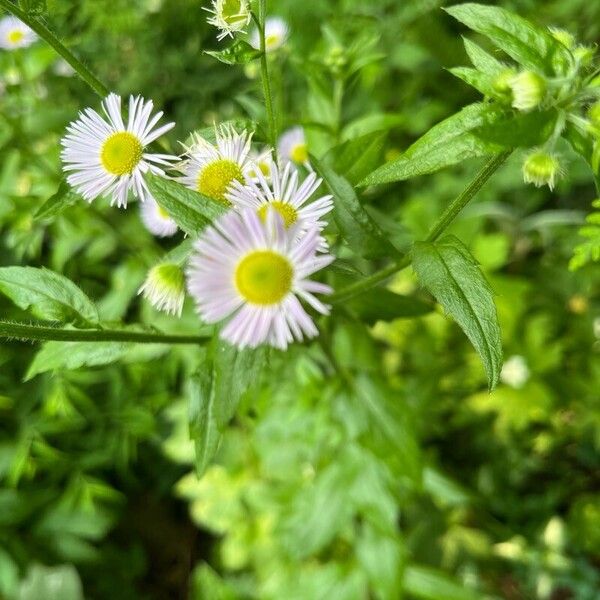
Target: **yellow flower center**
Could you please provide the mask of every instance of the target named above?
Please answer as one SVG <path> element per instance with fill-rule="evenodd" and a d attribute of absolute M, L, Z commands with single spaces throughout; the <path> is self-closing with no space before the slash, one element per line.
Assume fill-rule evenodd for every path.
<path fill-rule="evenodd" d="M 10 44 L 17 44 L 22 41 L 25 36 L 24 32 L 20 30 L 14 30 L 10 32 L 9 31 L 7 38 Z"/>
<path fill-rule="evenodd" d="M 275 201 L 263 204 L 258 210 L 258 214 L 262 221 L 266 222 L 268 211 L 271 208 L 277 211 L 282 218 L 286 228 L 288 228 L 295 223 L 298 217 L 298 214 L 296 210 L 291 204 L 278 201 Z"/>
<path fill-rule="evenodd" d="M 280 35 L 278 34 L 270 34 L 265 37 L 265 44 L 267 49 L 272 49 L 278 46 L 280 42 Z"/>
<path fill-rule="evenodd" d="M 249 303 L 264 306 L 275 304 L 279 303 L 291 290 L 294 271 L 288 259 L 281 255 L 269 250 L 258 250 L 250 253 L 243 257 L 236 267 L 235 274 L 235 284 L 239 292 Z"/>
<path fill-rule="evenodd" d="M 169 214 L 165 209 L 160 206 L 158 206 L 158 214 L 161 218 L 165 220 L 169 220 L 171 218 Z"/>
<path fill-rule="evenodd" d="M 238 164 L 230 160 L 222 159 L 206 165 L 200 172 L 197 183 L 197 191 L 227 206 L 231 204 L 225 195 L 230 185 L 235 181 L 244 182 L 244 177 L 242 171 Z"/>
<path fill-rule="evenodd" d="M 106 171 L 114 175 L 120 176 L 131 173 L 140 161 L 143 153 L 143 146 L 139 139 L 134 135 L 128 132 L 119 132 L 113 134 L 105 141 L 101 151 L 101 161 Z"/>
<path fill-rule="evenodd" d="M 295 163 L 302 164 L 308 162 L 308 148 L 306 143 L 301 143 L 293 147 L 290 153 L 290 157 Z"/>

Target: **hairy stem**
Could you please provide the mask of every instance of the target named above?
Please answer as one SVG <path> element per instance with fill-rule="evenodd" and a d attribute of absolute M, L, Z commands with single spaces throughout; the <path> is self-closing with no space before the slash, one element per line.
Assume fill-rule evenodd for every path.
<path fill-rule="evenodd" d="M 101 82 L 94 75 L 72 52 L 63 45 L 53 32 L 48 29 L 39 19 L 30 15 L 15 4 L 8 0 L 0 0 L 0 6 L 17 17 L 33 30 L 41 38 L 45 41 L 75 70 L 84 82 L 88 84 L 93 91 L 103 98 L 109 94 L 108 88 Z"/>
<path fill-rule="evenodd" d="M 87 330 L 63 329 L 56 327 L 4 321 L 0 320 L 0 338 L 28 341 L 54 341 L 77 342 L 126 342 L 146 344 L 201 344 L 209 341 L 210 337 L 196 336 L 170 335 L 157 333 L 150 333 L 121 330 L 101 330 L 91 329 Z"/>
<path fill-rule="evenodd" d="M 276 147 L 277 137 L 277 125 L 274 111 L 272 89 L 269 73 L 268 60 L 266 49 L 266 32 L 265 28 L 266 16 L 266 0 L 259 0 L 258 23 L 260 39 L 261 61 L 261 75 L 268 125 L 269 140 L 272 147 Z"/>
<path fill-rule="evenodd" d="M 474 197 L 510 155 L 512 151 L 505 151 L 492 157 L 481 169 L 473 180 L 460 195 L 453 200 L 433 226 L 425 239 L 426 242 L 434 242 L 438 239 L 464 208 Z M 367 277 L 346 287 L 330 297 L 328 301 L 333 304 L 342 302 L 365 292 L 371 289 L 387 279 L 392 275 L 409 266 L 411 261 L 409 256 L 405 256 L 400 259 Z"/>

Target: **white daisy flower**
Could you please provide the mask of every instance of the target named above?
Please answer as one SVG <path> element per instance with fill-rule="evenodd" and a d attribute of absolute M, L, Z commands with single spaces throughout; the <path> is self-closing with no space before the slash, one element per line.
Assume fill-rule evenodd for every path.
<path fill-rule="evenodd" d="M 256 170 L 250 156 L 252 134 L 245 131 L 238 134 L 232 126 L 222 125 L 216 132 L 216 146 L 199 136 L 194 136 L 194 143 L 187 150 L 188 159 L 180 167 L 183 173 L 180 182 L 187 187 L 196 191 L 222 204 L 230 207 L 230 203 L 226 196 L 229 187 L 235 181 L 245 183 Z"/>
<path fill-rule="evenodd" d="M 273 163 L 272 158 L 272 151 L 269 149 L 265 149 L 260 152 L 252 149 L 249 154 L 249 159 L 251 163 L 251 167 L 248 171 L 248 178 L 254 181 L 258 181 L 258 171 L 269 181 L 271 177 L 271 167 Z"/>
<path fill-rule="evenodd" d="M 319 229 L 313 228 L 300 237 L 296 228 L 286 229 L 277 211 L 270 210 L 265 224 L 253 209 L 240 212 L 230 211 L 205 230 L 196 244 L 187 273 L 188 291 L 195 299 L 200 316 L 206 323 L 215 323 L 230 318 L 221 331 L 221 337 L 240 348 L 269 344 L 280 349 L 286 349 L 289 343 L 318 335 L 316 326 L 301 304 L 301 298 L 321 314 L 328 314 L 329 310 L 314 294 L 328 294 L 333 291 L 328 285 L 310 280 L 310 276 L 334 261 L 333 256 L 317 254 L 319 243 Z"/>
<path fill-rule="evenodd" d="M 158 310 L 172 315 L 181 316 L 185 298 L 185 279 L 183 271 L 179 265 L 172 263 L 162 263 L 155 266 L 150 270 L 144 283 L 138 292 L 145 298 Z"/>
<path fill-rule="evenodd" d="M 258 214 L 262 221 L 266 221 L 268 211 L 272 208 L 280 215 L 286 228 L 295 226 L 299 234 L 316 227 L 320 231 L 328 224 L 320 218 L 333 209 L 332 195 L 326 195 L 312 201 L 309 200 L 322 183 L 322 179 L 317 178 L 316 174 L 311 172 L 301 184 L 299 180 L 298 171 L 288 161 L 282 172 L 272 160 L 270 164 L 271 180 L 270 184 L 260 170 L 256 173 L 257 181 L 250 180 L 244 185 L 239 182 L 233 182 L 227 197 L 236 209 L 250 208 Z"/>
<path fill-rule="evenodd" d="M 288 130 L 281 135 L 278 144 L 278 153 L 283 162 L 293 162 L 294 164 L 308 166 L 309 153 L 304 130 L 301 126 L 296 126 Z"/>
<path fill-rule="evenodd" d="M 521 389 L 526 384 L 530 377 L 530 372 L 526 361 L 524 357 L 519 355 L 514 355 L 505 361 L 500 376 L 501 381 L 507 385 L 516 389 Z"/>
<path fill-rule="evenodd" d="M 20 20 L 13 16 L 6 16 L 0 20 L 0 49 L 13 50 L 27 47 L 36 41 L 38 37 L 36 33 Z"/>
<path fill-rule="evenodd" d="M 266 19 L 265 24 L 265 41 L 266 53 L 271 52 L 276 50 L 283 46 L 287 40 L 289 35 L 289 28 L 285 20 L 279 17 L 274 16 Z M 250 45 L 256 49 L 260 49 L 260 33 L 258 29 L 255 29 L 252 34 L 249 41 Z"/>
<path fill-rule="evenodd" d="M 130 95 L 127 126 L 123 120 L 121 110 L 121 98 L 112 92 L 102 103 L 108 121 L 91 108 L 79 113 L 79 118 L 67 128 L 67 134 L 61 141 L 63 148 L 61 155 L 69 184 L 89 202 L 100 196 L 111 196 L 111 203 L 121 207 L 127 206 L 129 192 L 142 201 L 152 198 L 145 181 L 145 175 L 149 173 L 165 175 L 160 166 L 170 167 L 172 162 L 179 159 L 170 155 L 143 152 L 147 146 L 174 127 L 174 122 L 155 128 L 164 113 L 160 112 L 151 117 L 154 102 Z"/>
<path fill-rule="evenodd" d="M 140 204 L 140 214 L 142 221 L 147 229 L 154 235 L 161 237 L 168 237 L 173 235 L 178 231 L 178 226 L 166 211 L 152 198 L 148 198 L 147 201 Z"/>
<path fill-rule="evenodd" d="M 212 16 L 208 18 L 208 23 L 221 30 L 216 39 L 221 40 L 228 36 L 233 37 L 235 33 L 244 33 L 247 26 L 250 22 L 251 18 L 251 13 L 248 0 L 212 0 L 212 8 L 209 9 L 205 8 Z"/>

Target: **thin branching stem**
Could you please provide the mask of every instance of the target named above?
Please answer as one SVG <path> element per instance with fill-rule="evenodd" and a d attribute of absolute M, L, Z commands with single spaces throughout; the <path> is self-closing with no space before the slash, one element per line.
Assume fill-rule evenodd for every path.
<path fill-rule="evenodd" d="M 267 115 L 269 140 L 272 147 L 276 147 L 277 137 L 277 123 L 275 115 L 271 82 L 269 72 L 266 42 L 266 26 L 265 28 L 267 9 L 266 4 L 266 0 L 259 0 L 258 23 L 260 42 L 261 60 L 261 75 L 265 105 Z"/>

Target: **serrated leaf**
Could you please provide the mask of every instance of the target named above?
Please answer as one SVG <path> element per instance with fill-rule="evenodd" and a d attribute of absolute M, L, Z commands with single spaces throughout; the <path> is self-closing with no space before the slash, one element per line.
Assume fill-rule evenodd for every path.
<path fill-rule="evenodd" d="M 389 321 L 401 318 L 412 318 L 424 315 L 430 313 L 433 309 L 433 305 L 427 302 L 413 297 L 400 295 L 385 289 L 380 289 L 374 294 L 363 294 L 344 302 L 344 307 L 348 309 L 368 325 L 373 324 L 378 321 Z"/>
<path fill-rule="evenodd" d="M 157 202 L 173 219 L 182 230 L 191 235 L 195 235 L 217 218 L 227 212 L 227 207 L 211 199 L 180 184 L 155 175 L 149 175 L 147 180 L 150 191 Z"/>
<path fill-rule="evenodd" d="M 455 236 L 448 236 L 435 243 L 422 242 L 416 243 L 413 249 L 413 267 L 421 283 L 436 299 L 463 330 L 480 356 L 488 376 L 489 389 L 493 389 L 497 384 L 502 364 L 502 351 L 500 330 L 492 291 L 477 263 L 465 246 Z"/>
<path fill-rule="evenodd" d="M 344 177 L 353 185 L 358 183 L 380 163 L 387 136 L 386 132 L 377 131 L 343 143 L 331 149 L 323 159 L 322 162 L 336 172 Z"/>
<path fill-rule="evenodd" d="M 47 269 L 40 269 L 32 267 L 15 267 L 0 267 L 0 291 L 10 298 L 16 305 L 25 310 L 29 310 L 36 316 L 42 319 L 65 322 L 78 321 L 89 323 L 96 323 L 99 317 L 97 309 L 85 293 L 71 281 L 64 276 Z"/>
<path fill-rule="evenodd" d="M 45 343 L 35 356 L 25 377 L 26 382 L 41 373 L 63 369 L 70 370 L 86 367 L 99 366 L 110 364 L 119 360 L 132 348 L 132 344 L 121 342 L 67 342 L 51 341 Z"/>
<path fill-rule="evenodd" d="M 34 214 L 34 220 L 49 220 L 53 219 L 60 214 L 67 208 L 75 204 L 81 197 L 73 191 L 67 182 L 64 179 L 60 184 L 57 192 L 53 195 L 40 206 Z"/>
<path fill-rule="evenodd" d="M 458 113 L 437 124 L 406 150 L 401 157 L 384 165 L 366 177 L 360 184 L 361 186 L 382 184 L 405 180 L 420 175 L 431 173 L 469 158 L 478 157 L 497 152 L 502 149 L 499 146 L 487 143 L 473 134 L 473 130 L 497 119 L 502 112 L 484 103 L 475 103 L 464 108 Z"/>
<path fill-rule="evenodd" d="M 475 68 L 469 67 L 457 67 L 449 69 L 449 72 L 463 81 L 487 97 L 492 97 L 496 95 L 496 91 L 494 87 L 494 77 Z"/>
<path fill-rule="evenodd" d="M 246 64 L 260 57 L 262 53 L 243 40 L 237 39 L 227 48 L 219 51 L 204 51 L 204 53 L 215 58 L 221 62 L 229 65 Z"/>
<path fill-rule="evenodd" d="M 196 468 L 198 478 L 203 475 L 216 453 L 221 439 L 221 435 L 216 418 L 216 401 L 213 364 L 207 363 L 202 370 L 192 376 L 189 382 L 189 416 L 190 436 L 195 446 Z"/>
<path fill-rule="evenodd" d="M 558 112 L 554 109 L 536 111 L 529 113 L 508 114 L 499 118 L 493 122 L 478 127 L 473 130 L 473 134 L 480 138 L 483 142 L 498 145 L 508 149 L 512 149 L 520 147 L 530 148 L 542 144 L 553 134 L 558 116 Z"/>
<path fill-rule="evenodd" d="M 465 49 L 474 67 L 483 73 L 493 76 L 495 76 L 502 72 L 507 66 L 485 51 L 478 45 L 467 38 L 464 38 Z"/>
<path fill-rule="evenodd" d="M 398 250 L 393 246 L 384 233 L 362 206 L 359 201 L 354 190 L 348 181 L 312 157 L 311 163 L 317 172 L 323 179 L 334 198 L 334 207 L 333 216 L 343 238 L 349 246 L 359 255 L 367 257 L 398 255 Z"/>
<path fill-rule="evenodd" d="M 471 29 L 487 37 L 513 59 L 525 67 L 531 69 L 553 74 L 555 65 L 559 65 L 564 69 L 572 60 L 569 52 L 565 47 L 552 37 L 548 30 L 537 26 L 525 19 L 503 8 L 472 3 L 467 3 L 443 9 Z"/>

